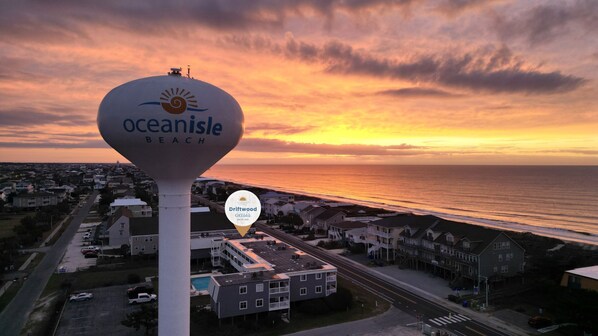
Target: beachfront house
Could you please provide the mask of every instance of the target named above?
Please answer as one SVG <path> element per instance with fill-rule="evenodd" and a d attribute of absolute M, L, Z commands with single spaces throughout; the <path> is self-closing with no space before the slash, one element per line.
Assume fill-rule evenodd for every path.
<path fill-rule="evenodd" d="M 364 236 L 367 228 L 367 224 L 362 222 L 356 221 L 345 221 L 341 222 L 335 223 L 329 225 L 328 232 L 328 239 L 335 241 L 339 241 L 345 246 L 351 243 L 359 243 L 365 241 L 359 241 L 359 238 Z M 351 231 L 351 237 L 347 234 Z"/>
<path fill-rule="evenodd" d="M 426 270 L 450 279 L 462 278 L 471 280 L 475 283 L 487 278 L 489 281 L 496 282 L 521 274 L 524 270 L 524 258 L 525 250 L 503 231 L 468 224 L 445 220 L 431 215 L 422 216 L 408 215 L 387 218 L 373 223 L 378 226 L 390 223 L 400 231 L 396 244 L 394 260 L 404 265 L 417 269 Z M 372 256 L 385 256 L 383 253 Z M 387 254 L 385 259 L 389 260 Z"/>
<path fill-rule="evenodd" d="M 341 210 L 333 208 L 328 208 L 323 212 L 312 218 L 311 228 L 321 232 L 327 232 L 330 225 L 344 221 L 346 216 L 345 212 Z"/>
<path fill-rule="evenodd" d="M 326 210 L 326 208 L 318 206 L 319 205 L 310 205 L 302 210 L 299 214 L 303 222 L 303 226 L 307 228 L 311 228 L 313 224 L 315 216 L 316 216 L 322 213 Z"/>
<path fill-rule="evenodd" d="M 242 316 L 266 312 L 290 312 L 290 303 L 300 301 L 325 297 L 336 292 L 337 284 L 337 268 L 311 256 L 289 245 L 271 238 L 262 239 L 247 238 L 234 240 L 222 239 L 214 250 L 220 256 L 231 264 L 239 273 L 212 276 L 208 289 L 211 299 L 211 307 L 220 319 L 229 317 Z"/>

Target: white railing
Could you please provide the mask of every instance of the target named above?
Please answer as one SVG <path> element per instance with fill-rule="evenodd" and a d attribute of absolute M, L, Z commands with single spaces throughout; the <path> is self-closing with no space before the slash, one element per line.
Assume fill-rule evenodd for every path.
<path fill-rule="evenodd" d="M 283 286 L 285 287 L 280 287 L 270 288 L 270 289 L 269 293 L 271 294 L 282 293 L 289 292 L 289 286 Z"/>
<path fill-rule="evenodd" d="M 327 276 L 326 279 L 327 282 L 335 282 L 336 280 L 336 276 Z"/>
<path fill-rule="evenodd" d="M 269 309 L 272 310 L 289 308 L 289 301 L 283 301 L 281 302 L 270 303 L 269 305 Z"/>
<path fill-rule="evenodd" d="M 336 293 L 336 288 L 330 288 L 332 289 L 328 289 L 327 288 L 326 293 L 327 296 L 332 294 L 335 293 Z"/>

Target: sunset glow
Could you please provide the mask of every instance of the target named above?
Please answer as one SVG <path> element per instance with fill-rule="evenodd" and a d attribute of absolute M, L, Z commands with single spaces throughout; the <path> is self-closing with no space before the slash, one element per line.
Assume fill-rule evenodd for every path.
<path fill-rule="evenodd" d="M 233 164 L 311 163 L 430 164 L 598 164 L 598 85 L 598 37 L 594 18 L 598 15 L 597 1 L 451 1 L 447 0 L 411 1 L 258 1 L 244 2 L 211 0 L 181 4 L 109 1 L 93 2 L 3 2 L 0 6 L 0 161 L 28 162 L 102 162 L 127 161 L 102 141 L 95 120 L 100 100 L 114 87 L 137 78 L 165 74 L 170 67 L 191 67 L 191 76 L 223 88 L 238 100 L 245 113 L 245 135 L 239 146 L 221 162 Z M 550 16 L 554 12 L 566 12 L 562 17 Z"/>

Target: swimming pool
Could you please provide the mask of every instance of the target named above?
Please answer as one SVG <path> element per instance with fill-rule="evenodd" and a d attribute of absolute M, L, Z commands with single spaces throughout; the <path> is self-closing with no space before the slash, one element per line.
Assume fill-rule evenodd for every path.
<path fill-rule="evenodd" d="M 198 291 L 207 291 L 208 289 L 209 284 L 210 280 L 210 276 L 206 276 L 202 277 L 196 277 L 191 279 L 192 286 Z"/>

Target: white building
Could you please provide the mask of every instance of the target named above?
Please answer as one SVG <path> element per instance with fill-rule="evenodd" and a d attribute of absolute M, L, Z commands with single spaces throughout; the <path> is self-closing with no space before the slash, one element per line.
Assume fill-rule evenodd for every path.
<path fill-rule="evenodd" d="M 119 198 L 110 204 L 110 215 L 113 215 L 119 207 L 124 207 L 131 211 L 133 217 L 152 217 L 152 208 L 145 202 L 140 199 L 136 198 Z"/>

